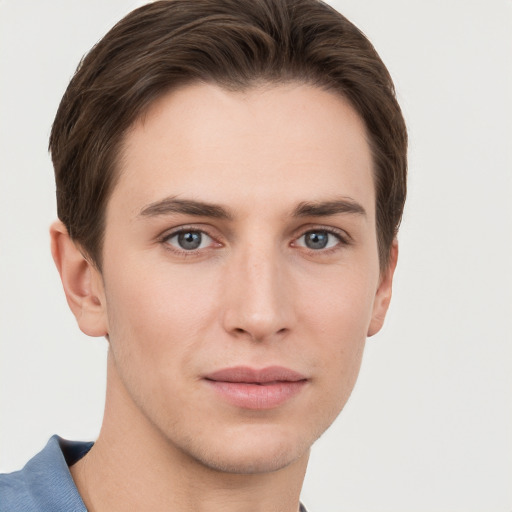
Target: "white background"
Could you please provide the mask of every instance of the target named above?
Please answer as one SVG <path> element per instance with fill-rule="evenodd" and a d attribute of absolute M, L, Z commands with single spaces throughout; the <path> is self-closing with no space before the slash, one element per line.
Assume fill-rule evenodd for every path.
<path fill-rule="evenodd" d="M 392 73 L 410 130 L 410 192 L 400 239 L 401 251 L 392 306 L 384 332 L 369 341 L 361 374 L 351 400 L 331 430 L 314 446 L 302 498 L 311 511 L 396 512 L 512 512 L 512 205 L 512 2 L 508 0 L 340 0 L 331 2 L 369 36 Z M 41 448 L 54 432 L 71 439 L 95 439 L 101 422 L 104 392 L 106 341 L 81 335 L 67 306 L 49 253 L 48 228 L 55 215 L 52 169 L 46 144 L 56 107 L 81 56 L 123 15 L 141 3 L 130 0 L 46 1 L 30 0 L 0 0 L 0 471 L 16 470 Z"/>

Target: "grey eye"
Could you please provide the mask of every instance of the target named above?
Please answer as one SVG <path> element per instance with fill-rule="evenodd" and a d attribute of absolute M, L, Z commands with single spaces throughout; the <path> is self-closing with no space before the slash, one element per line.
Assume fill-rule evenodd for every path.
<path fill-rule="evenodd" d="M 304 235 L 304 242 L 306 246 L 311 249 L 323 249 L 328 245 L 330 233 L 323 231 L 310 231 Z"/>
<path fill-rule="evenodd" d="M 186 251 L 192 251 L 205 248 L 213 242 L 210 236 L 203 232 L 198 230 L 184 230 L 170 236 L 166 239 L 166 243 L 173 246 L 178 249 Z"/>
<path fill-rule="evenodd" d="M 296 240 L 295 245 L 307 248 L 307 249 L 320 251 L 320 250 L 333 248 L 343 242 L 341 236 L 326 230 L 318 229 L 316 230 L 311 230 L 306 232 Z"/>
<path fill-rule="evenodd" d="M 198 248 L 201 246 L 202 238 L 202 233 L 195 231 L 191 231 L 189 232 L 182 232 L 177 235 L 177 241 L 179 245 L 182 249 L 189 250 L 193 250 Z"/>

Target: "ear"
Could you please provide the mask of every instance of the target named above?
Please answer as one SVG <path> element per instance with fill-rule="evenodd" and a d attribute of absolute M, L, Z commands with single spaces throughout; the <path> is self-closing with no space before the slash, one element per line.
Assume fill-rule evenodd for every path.
<path fill-rule="evenodd" d="M 106 305 L 102 276 L 93 264 L 84 255 L 70 237 L 66 228 L 61 221 L 55 221 L 50 228 L 51 244 L 52 255 L 60 276 L 68 304 L 78 323 L 80 330 L 90 336 L 104 336 L 108 334 L 108 324 L 105 303 Z"/>
<path fill-rule="evenodd" d="M 380 331 L 383 325 L 390 302 L 392 294 L 392 283 L 398 257 L 398 243 L 397 239 L 394 239 L 391 247 L 388 265 L 386 269 L 381 273 L 379 285 L 376 294 L 374 302 L 372 316 L 368 331 L 368 336 L 372 336 Z"/>

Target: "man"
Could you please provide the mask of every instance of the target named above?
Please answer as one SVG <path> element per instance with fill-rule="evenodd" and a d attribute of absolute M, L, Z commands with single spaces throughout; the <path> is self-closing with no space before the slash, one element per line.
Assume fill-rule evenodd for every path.
<path fill-rule="evenodd" d="M 95 510 L 265 511 L 296 512 L 311 445 L 329 426 L 345 405 L 357 377 L 366 338 L 380 331 L 388 307 L 398 251 L 396 237 L 405 199 L 406 131 L 388 72 L 366 38 L 335 10 L 317 0 L 174 0 L 151 3 L 129 14 L 99 42 L 82 62 L 63 97 L 51 132 L 50 147 L 55 168 L 59 220 L 51 227 L 52 251 L 69 305 L 83 333 L 108 339 L 107 394 L 103 425 L 96 443 L 73 443 L 56 437 L 20 472 L 0 477 L 1 510 Z"/>

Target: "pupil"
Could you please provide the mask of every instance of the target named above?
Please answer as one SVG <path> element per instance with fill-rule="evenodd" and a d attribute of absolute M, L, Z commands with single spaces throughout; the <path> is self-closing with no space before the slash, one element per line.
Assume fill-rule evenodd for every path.
<path fill-rule="evenodd" d="M 178 242 L 181 247 L 186 250 L 190 250 L 197 249 L 201 244 L 201 233 L 197 232 L 183 232 L 178 235 Z"/>
<path fill-rule="evenodd" d="M 324 232 L 311 232 L 306 235 L 305 243 L 307 247 L 311 249 L 321 249 L 325 248 L 328 242 L 328 234 Z"/>

